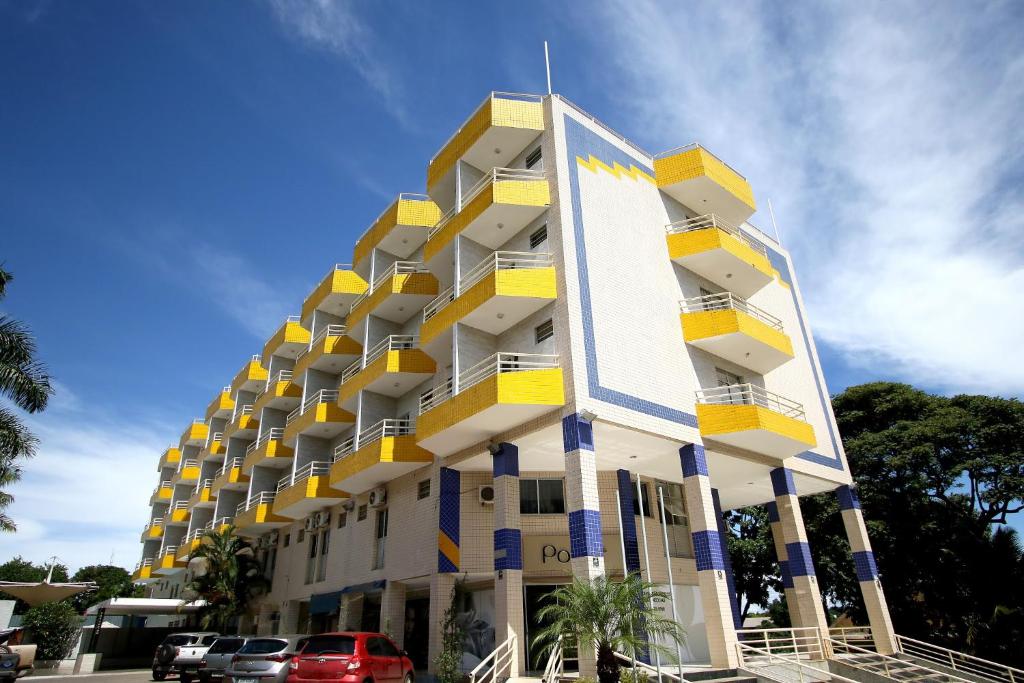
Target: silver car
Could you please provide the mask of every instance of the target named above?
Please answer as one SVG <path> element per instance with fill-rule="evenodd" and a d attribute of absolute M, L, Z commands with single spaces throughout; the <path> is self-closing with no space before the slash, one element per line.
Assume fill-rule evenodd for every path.
<path fill-rule="evenodd" d="M 291 658 L 304 646 L 309 637 L 304 635 L 272 636 L 251 638 L 236 652 L 224 674 L 224 683 L 285 683 L 288 676 Z"/>
<path fill-rule="evenodd" d="M 222 678 L 225 671 L 229 666 L 233 657 L 242 646 L 254 636 L 222 636 L 215 640 L 199 663 L 198 676 L 201 683 L 209 683 L 214 679 Z"/>

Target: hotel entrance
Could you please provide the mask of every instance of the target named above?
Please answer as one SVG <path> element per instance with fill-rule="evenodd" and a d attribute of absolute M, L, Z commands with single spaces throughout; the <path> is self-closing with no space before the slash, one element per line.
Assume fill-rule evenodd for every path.
<path fill-rule="evenodd" d="M 543 672 L 547 661 L 547 654 L 543 650 L 542 646 L 534 643 L 535 636 L 551 622 L 541 622 L 537 615 L 540 609 L 551 602 L 550 595 L 559 586 L 555 585 L 525 585 L 524 589 L 525 611 L 524 609 L 527 650 L 527 670 L 530 674 Z"/>

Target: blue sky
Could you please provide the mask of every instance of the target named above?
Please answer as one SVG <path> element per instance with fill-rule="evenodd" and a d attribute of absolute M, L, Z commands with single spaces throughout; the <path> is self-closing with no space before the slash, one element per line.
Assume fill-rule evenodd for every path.
<path fill-rule="evenodd" d="M 0 558 L 17 551 L 38 560 L 55 553 L 73 565 L 110 560 L 133 566 L 157 454 L 254 352 L 335 261 L 349 261 L 354 240 L 398 191 L 423 191 L 427 160 L 490 90 L 544 92 L 543 39 L 551 44 L 554 88 L 653 152 L 698 139 L 747 175 L 763 208 L 771 198 L 785 244 L 792 250 L 831 391 L 872 379 L 898 379 L 938 391 L 1022 394 L 1024 366 L 1006 353 L 1024 338 L 1022 188 L 1024 68 L 1021 4 L 828 4 L 596 2 L 442 3 L 300 0 L 239 3 L 0 1 L 0 258 L 16 276 L 2 309 L 30 324 L 60 389 L 52 409 L 32 424 L 43 439 L 40 457 L 28 465 L 12 511 L 22 526 L 18 538 L 0 537 Z"/>

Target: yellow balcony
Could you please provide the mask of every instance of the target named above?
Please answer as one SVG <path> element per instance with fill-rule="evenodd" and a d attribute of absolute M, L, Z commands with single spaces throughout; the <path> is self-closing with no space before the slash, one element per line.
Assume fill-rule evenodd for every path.
<path fill-rule="evenodd" d="M 263 492 L 254 495 L 238 506 L 234 520 L 237 533 L 243 536 L 258 536 L 272 529 L 279 528 L 292 523 L 292 519 L 278 515 L 273 512 L 275 492 Z"/>
<path fill-rule="evenodd" d="M 220 460 L 225 455 L 226 451 L 225 438 L 222 432 L 216 432 L 211 435 L 210 439 L 206 445 L 200 452 L 198 456 L 198 462 L 202 463 L 208 460 Z"/>
<path fill-rule="evenodd" d="M 152 580 L 153 576 L 152 572 L 154 559 L 148 558 L 138 563 L 132 575 L 132 582 L 147 582 Z"/>
<path fill-rule="evenodd" d="M 191 514 L 189 507 L 189 501 L 185 500 L 181 500 L 172 504 L 164 519 L 164 523 L 166 527 L 175 526 L 187 526 L 190 520 Z"/>
<path fill-rule="evenodd" d="M 453 287 L 444 292 L 424 308 L 420 337 L 423 348 L 432 354 L 443 353 L 449 357 L 451 331 L 457 322 L 494 335 L 502 333 L 542 308 L 556 298 L 556 277 L 550 254 L 540 253 L 498 251 L 493 254 L 468 272 L 460 281 L 459 296 L 455 298 Z"/>
<path fill-rule="evenodd" d="M 354 251 L 353 262 L 358 266 L 376 247 L 401 259 L 406 259 L 421 246 L 425 243 L 428 230 L 436 224 L 442 212 L 428 196 L 403 193 L 378 218 L 356 243 Z"/>
<path fill-rule="evenodd" d="M 253 413 L 255 407 L 251 404 L 237 409 L 232 421 L 224 428 L 224 439 L 228 439 L 236 437 L 254 439 L 259 430 L 259 422 Z"/>
<path fill-rule="evenodd" d="M 176 573 L 185 569 L 187 565 L 187 561 L 178 560 L 177 555 L 178 547 L 173 545 L 164 547 L 156 558 L 153 564 L 151 574 L 160 575 L 168 575 Z"/>
<path fill-rule="evenodd" d="M 158 502 L 166 503 L 171 500 L 173 493 L 173 485 L 171 480 L 163 480 L 156 488 L 151 496 L 150 503 L 152 505 Z"/>
<path fill-rule="evenodd" d="M 277 515 L 294 519 L 300 519 L 321 508 L 335 504 L 340 500 L 349 497 L 345 493 L 331 488 L 329 480 L 330 462 L 310 462 L 299 470 L 282 478 L 278 483 L 272 511 Z"/>
<path fill-rule="evenodd" d="M 732 446 L 782 460 L 817 446 L 813 427 L 807 423 L 802 405 L 752 384 L 739 384 L 698 391 L 696 408 L 698 424 L 701 436 Z"/>
<path fill-rule="evenodd" d="M 292 381 L 293 371 L 282 370 L 271 377 L 266 386 L 256 397 L 253 404 L 253 413 L 260 416 L 264 408 L 289 411 L 295 407 L 301 402 L 302 392 L 302 387 Z"/>
<path fill-rule="evenodd" d="M 671 224 L 667 228 L 667 245 L 671 260 L 741 297 L 748 298 L 759 291 L 773 280 L 776 272 L 770 261 L 764 245 L 716 215 L 706 215 Z"/>
<path fill-rule="evenodd" d="M 171 467 L 176 467 L 181 458 L 181 452 L 179 448 L 170 445 L 162 454 L 158 466 L 158 471 L 162 471 L 164 468 Z"/>
<path fill-rule="evenodd" d="M 179 442 L 179 451 L 188 445 L 199 446 L 203 446 L 206 442 L 209 435 L 209 426 L 203 420 L 196 418 L 183 433 Z"/>
<path fill-rule="evenodd" d="M 392 397 L 401 396 L 436 373 L 436 362 L 417 347 L 418 337 L 410 335 L 390 335 L 370 349 L 365 362 L 358 360 L 342 373 L 338 394 L 338 404 L 347 409 L 354 408 L 359 391 L 366 390 Z"/>
<path fill-rule="evenodd" d="M 351 310 L 346 320 L 348 336 L 358 339 L 362 337 L 362 330 L 367 318 L 371 313 L 375 316 L 399 324 L 405 323 L 422 309 L 424 305 L 437 296 L 439 287 L 437 279 L 433 274 L 426 270 L 422 263 L 397 261 L 376 278 L 371 289 L 353 303 Z"/>
<path fill-rule="evenodd" d="M 232 394 L 236 394 L 239 390 L 242 390 L 255 393 L 264 386 L 268 376 L 268 372 L 261 363 L 261 355 L 254 355 L 239 371 L 232 381 L 231 386 Z"/>
<path fill-rule="evenodd" d="M 453 393 L 451 380 L 421 395 L 416 435 L 418 445 L 440 456 L 445 456 L 545 414 L 565 404 L 562 372 L 557 356 L 500 352 L 459 374 L 457 393 Z"/>
<path fill-rule="evenodd" d="M 202 536 L 204 532 L 202 529 L 197 529 L 189 534 L 179 543 L 175 557 L 176 561 L 180 562 L 187 563 L 192 554 L 202 543 Z"/>
<path fill-rule="evenodd" d="M 414 423 L 407 419 L 385 419 L 359 434 L 358 439 L 348 439 L 335 449 L 334 462 L 330 470 L 330 485 L 354 495 L 363 492 L 420 468 L 433 460 L 433 454 L 416 444 Z"/>
<path fill-rule="evenodd" d="M 686 343 L 761 374 L 766 374 L 794 357 L 791 340 L 785 333 L 780 320 L 740 298 L 726 292 L 687 299 L 681 302 L 681 322 Z"/>
<path fill-rule="evenodd" d="M 213 479 L 206 479 L 198 483 L 195 490 L 190 497 L 188 504 L 189 509 L 202 508 L 213 508 L 216 504 L 216 492 L 212 490 Z"/>
<path fill-rule="evenodd" d="M 333 438 L 355 423 L 355 416 L 337 405 L 338 395 L 337 390 L 320 390 L 307 399 L 303 405 L 288 414 L 283 435 L 283 442 L 292 446 L 300 434 L 323 439 Z"/>
<path fill-rule="evenodd" d="M 262 357 L 268 359 L 274 355 L 294 359 L 303 349 L 307 348 L 310 340 L 310 332 L 300 324 L 300 316 L 289 316 L 286 320 L 264 346 Z"/>
<path fill-rule="evenodd" d="M 208 406 L 205 414 L 207 423 L 214 418 L 226 418 L 231 414 L 235 407 L 235 403 L 231 396 L 231 387 L 224 387 L 211 402 Z"/>
<path fill-rule="evenodd" d="M 466 193 L 459 212 L 454 208 L 443 216 L 435 227 L 431 229 L 424 250 L 424 260 L 432 269 L 449 263 L 451 247 L 456 235 L 461 234 L 492 250 L 497 249 L 545 211 L 550 203 L 549 185 L 543 173 L 535 170 L 495 168 Z"/>
<path fill-rule="evenodd" d="M 164 530 L 162 518 L 158 517 L 152 520 L 145 526 L 141 536 L 141 541 L 160 539 L 163 537 Z"/>
<path fill-rule="evenodd" d="M 225 462 L 224 466 L 218 471 L 212 483 L 211 490 L 212 494 L 216 495 L 222 490 L 242 491 L 247 490 L 250 477 L 243 470 L 244 458 L 233 458 L 232 460 Z"/>
<path fill-rule="evenodd" d="M 344 318 L 349 312 L 352 302 L 368 289 L 368 284 L 356 273 L 351 270 L 344 264 L 338 264 L 325 277 L 303 303 L 301 315 L 303 322 L 309 321 L 312 317 L 314 310 L 320 310 Z"/>
<path fill-rule="evenodd" d="M 265 431 L 258 440 L 247 447 L 241 470 L 247 475 L 251 474 L 252 470 L 256 465 L 281 468 L 290 466 L 294 453 L 294 448 L 285 445 L 283 441 L 285 428 L 273 428 Z"/>
<path fill-rule="evenodd" d="M 176 486 L 179 484 L 194 484 L 198 481 L 199 473 L 199 468 L 198 461 L 194 459 L 187 459 L 181 463 L 177 472 L 172 476 L 171 481 L 172 486 Z"/>
<path fill-rule="evenodd" d="M 657 155 L 654 161 L 655 178 L 658 188 L 688 208 L 704 213 L 713 213 L 736 225 L 748 219 L 756 210 L 753 193 L 746 179 L 714 155 L 699 145 L 694 144 Z"/>
<path fill-rule="evenodd" d="M 460 159 L 485 172 L 494 167 L 508 164 L 526 148 L 544 129 L 543 100 L 541 96 L 520 94 L 492 92 L 469 118 L 430 161 L 427 173 L 427 192 L 436 199 L 453 196 L 455 186 L 454 175 L 456 164 Z"/>
<path fill-rule="evenodd" d="M 203 527 L 204 534 L 209 533 L 222 534 L 232 526 L 234 518 L 229 516 L 213 519 Z"/>
<path fill-rule="evenodd" d="M 311 343 L 309 349 L 298 356 L 292 374 L 294 381 L 300 384 L 304 383 L 306 371 L 312 369 L 333 374 L 338 374 L 356 358 L 362 354 L 362 345 L 354 339 L 347 335 L 347 326 L 338 324 L 334 324 L 326 326 L 318 332 Z"/>

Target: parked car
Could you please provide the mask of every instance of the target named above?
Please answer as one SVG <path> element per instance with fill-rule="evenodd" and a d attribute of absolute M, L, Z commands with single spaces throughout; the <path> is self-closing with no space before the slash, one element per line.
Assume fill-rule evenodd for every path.
<path fill-rule="evenodd" d="M 198 676 L 201 683 L 209 683 L 214 679 L 222 678 L 233 657 L 237 652 L 253 636 L 221 636 L 215 640 L 199 663 Z"/>
<path fill-rule="evenodd" d="M 338 632 L 311 636 L 299 654 L 292 659 L 287 683 L 322 683 L 324 679 L 346 683 L 414 683 L 413 664 L 407 653 L 399 649 L 391 639 L 381 633 L 357 632 Z"/>
<path fill-rule="evenodd" d="M 18 627 L 0 630 L 0 681 L 11 681 L 31 673 L 34 667 L 34 661 L 37 648 L 37 644 L 21 645 L 22 629 Z"/>
<path fill-rule="evenodd" d="M 293 656 L 303 648 L 309 636 L 278 636 L 258 637 L 250 639 L 236 652 L 224 674 L 224 683 L 285 683 L 289 670 L 288 666 Z"/>
<path fill-rule="evenodd" d="M 153 680 L 162 681 L 170 674 L 177 673 L 183 683 L 189 683 L 194 675 L 198 672 L 199 663 L 212 643 L 220 636 L 214 632 L 185 632 L 168 635 L 157 648 L 153 661 L 152 668 Z"/>

